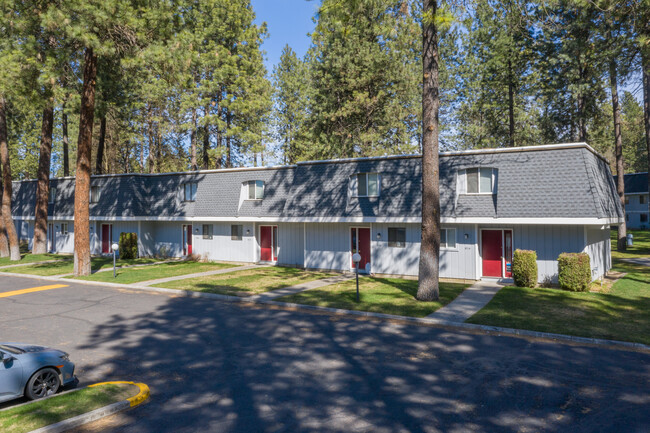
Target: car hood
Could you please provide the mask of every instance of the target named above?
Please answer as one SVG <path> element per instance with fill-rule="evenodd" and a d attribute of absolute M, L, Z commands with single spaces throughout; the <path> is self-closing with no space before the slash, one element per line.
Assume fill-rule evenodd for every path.
<path fill-rule="evenodd" d="M 20 350 L 24 353 L 52 352 L 63 353 L 61 351 L 47 347 L 30 344 L 16 343 L 0 343 L 2 345 L 11 347 L 16 348 Z"/>

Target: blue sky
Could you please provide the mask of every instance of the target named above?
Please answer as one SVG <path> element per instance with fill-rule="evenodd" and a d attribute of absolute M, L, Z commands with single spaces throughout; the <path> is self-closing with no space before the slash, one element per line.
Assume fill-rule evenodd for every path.
<path fill-rule="evenodd" d="M 256 15 L 256 23 L 266 22 L 269 35 L 262 47 L 266 52 L 266 68 L 271 73 L 274 65 L 278 63 L 283 47 L 288 43 L 300 58 L 305 54 L 310 44 L 310 39 L 307 34 L 313 30 L 314 26 L 312 18 L 321 2 L 317 0 L 250 0 Z"/>

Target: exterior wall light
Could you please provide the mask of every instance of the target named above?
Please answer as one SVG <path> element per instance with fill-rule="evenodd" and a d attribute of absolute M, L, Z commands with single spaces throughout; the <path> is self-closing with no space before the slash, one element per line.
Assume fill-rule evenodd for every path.
<path fill-rule="evenodd" d="M 381 239 L 381 234 L 379 231 L 376 235 L 376 239 L 379 240 Z"/>

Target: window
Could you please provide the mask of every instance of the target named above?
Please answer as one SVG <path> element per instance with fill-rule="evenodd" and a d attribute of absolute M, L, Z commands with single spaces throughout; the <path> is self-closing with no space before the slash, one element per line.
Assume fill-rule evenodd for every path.
<path fill-rule="evenodd" d="M 448 228 L 446 229 L 441 229 L 441 242 L 440 247 L 443 248 L 453 249 L 456 248 L 456 229 L 452 228 Z"/>
<path fill-rule="evenodd" d="M 91 203 L 98 203 L 100 198 L 101 193 L 99 188 L 98 186 L 95 186 L 91 187 Z"/>
<path fill-rule="evenodd" d="M 241 225 L 231 225 L 231 240 L 242 240 L 243 226 Z"/>
<path fill-rule="evenodd" d="M 388 246 L 390 247 L 405 248 L 405 228 L 397 227 L 388 227 Z"/>
<path fill-rule="evenodd" d="M 626 213 L 625 218 L 627 223 L 628 221 L 629 223 L 629 214 Z"/>
<path fill-rule="evenodd" d="M 56 187 L 51 186 L 49 189 L 48 203 L 54 203 L 56 194 Z"/>
<path fill-rule="evenodd" d="M 61 231 L 60 229 L 61 235 L 68 235 L 68 223 L 61 223 Z"/>
<path fill-rule="evenodd" d="M 248 200 L 259 200 L 263 199 L 264 193 L 264 181 L 258 180 L 254 181 L 248 181 Z"/>
<path fill-rule="evenodd" d="M 369 197 L 375 197 L 379 196 L 379 175 L 376 173 L 362 173 L 357 175 L 357 196 L 362 197 L 366 196 Z"/>
<path fill-rule="evenodd" d="M 466 170 L 466 185 L 468 194 L 492 194 L 493 190 L 493 168 L 472 168 Z"/>
<path fill-rule="evenodd" d="M 640 195 L 639 198 L 639 203 L 641 204 L 645 204 L 646 200 L 645 201 L 646 197 L 644 195 Z"/>
<path fill-rule="evenodd" d="M 183 184 L 184 192 L 184 201 L 195 201 L 196 199 L 197 183 L 191 182 L 193 183 L 185 183 Z"/>
<path fill-rule="evenodd" d="M 648 222 L 648 214 L 642 213 L 640 215 L 640 222 L 643 223 Z"/>
<path fill-rule="evenodd" d="M 203 239 L 213 239 L 213 225 L 211 224 L 203 224 L 202 229 L 203 227 Z"/>

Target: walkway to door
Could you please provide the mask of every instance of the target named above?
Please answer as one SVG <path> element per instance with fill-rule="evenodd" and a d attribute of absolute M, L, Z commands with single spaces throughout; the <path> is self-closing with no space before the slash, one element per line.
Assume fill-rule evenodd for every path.
<path fill-rule="evenodd" d="M 426 317 L 452 322 L 459 323 L 463 322 L 483 308 L 504 285 L 494 281 L 479 281 L 462 292 L 455 300 Z"/>

